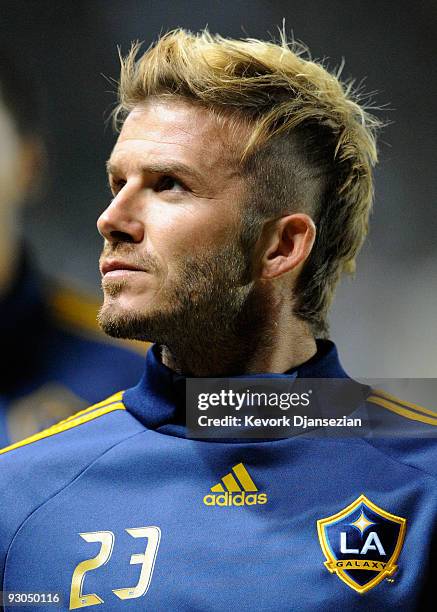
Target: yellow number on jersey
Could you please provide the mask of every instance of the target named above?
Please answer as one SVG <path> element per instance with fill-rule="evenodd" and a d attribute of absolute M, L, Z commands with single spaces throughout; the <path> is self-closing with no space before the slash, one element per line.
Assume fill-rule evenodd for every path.
<path fill-rule="evenodd" d="M 83 595 L 82 592 L 83 581 L 87 572 L 95 569 L 107 563 L 111 557 L 114 541 L 114 534 L 109 531 L 101 531 L 97 532 L 91 532 L 78 534 L 87 542 L 101 542 L 101 547 L 97 556 L 86 560 L 78 564 L 74 571 L 72 579 L 70 598 L 70 610 L 103 603 L 103 600 L 96 594 Z"/>
<path fill-rule="evenodd" d="M 128 529 L 125 530 L 134 538 L 147 538 L 147 545 L 144 554 L 135 554 L 131 556 L 130 564 L 142 564 L 140 576 L 138 583 L 135 587 L 122 588 L 113 590 L 114 594 L 121 599 L 131 599 L 139 597 L 145 594 L 149 588 L 161 535 L 160 528 L 153 526 L 148 527 Z"/>
<path fill-rule="evenodd" d="M 101 542 L 101 547 L 97 556 L 79 563 L 73 573 L 70 597 L 70 610 L 86 607 L 103 603 L 102 599 L 96 594 L 82 594 L 82 590 L 85 574 L 106 564 L 111 558 L 115 537 L 111 531 L 98 531 L 78 534 L 87 542 Z M 150 584 L 161 535 L 160 528 L 153 526 L 125 529 L 133 538 L 147 538 L 147 545 L 144 553 L 131 555 L 130 564 L 142 564 L 139 581 L 136 586 L 116 589 L 112 592 L 120 599 L 124 600 L 140 597 L 146 593 Z"/>

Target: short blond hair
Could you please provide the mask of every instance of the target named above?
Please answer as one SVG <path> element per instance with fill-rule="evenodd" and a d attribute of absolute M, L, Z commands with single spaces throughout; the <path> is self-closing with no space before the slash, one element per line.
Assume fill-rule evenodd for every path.
<path fill-rule="evenodd" d="M 242 148 L 239 162 L 250 180 L 251 192 L 246 210 L 245 242 L 249 249 L 256 242 L 263 223 L 267 218 L 299 210 L 312 215 L 317 227 L 316 242 L 294 288 L 293 311 L 310 325 L 315 336 L 328 335 L 327 315 L 337 283 L 343 271 L 353 272 L 356 256 L 366 236 L 373 195 L 372 168 L 377 160 L 375 134 L 380 122 L 365 110 L 351 86 L 342 83 L 338 75 L 331 73 L 320 63 L 307 59 L 301 46 L 288 42 L 283 34 L 279 43 L 253 39 L 235 40 L 212 34 L 205 30 L 195 34 L 178 28 L 164 35 L 137 60 L 140 44 L 134 44 L 122 63 L 118 92 L 119 98 L 113 117 L 118 125 L 135 106 L 152 97 L 179 97 L 208 108 L 218 116 L 244 122 L 249 128 L 247 141 Z"/>

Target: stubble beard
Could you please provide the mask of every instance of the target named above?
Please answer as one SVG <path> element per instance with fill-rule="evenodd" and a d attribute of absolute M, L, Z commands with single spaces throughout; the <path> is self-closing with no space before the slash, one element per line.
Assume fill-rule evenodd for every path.
<path fill-rule="evenodd" d="M 242 317 L 246 305 L 249 301 L 253 284 L 251 280 L 250 259 L 239 242 L 234 242 L 217 251 L 209 251 L 200 257 L 190 256 L 178 262 L 174 283 L 165 290 L 160 292 L 160 301 L 150 312 L 120 310 L 116 302 L 117 296 L 121 294 L 129 281 L 114 282 L 104 287 L 107 298 L 99 313 L 98 320 L 103 330 L 112 337 L 132 339 L 157 343 L 169 347 L 172 352 L 186 352 L 190 346 L 194 350 L 201 346 L 226 351 L 239 335 Z"/>

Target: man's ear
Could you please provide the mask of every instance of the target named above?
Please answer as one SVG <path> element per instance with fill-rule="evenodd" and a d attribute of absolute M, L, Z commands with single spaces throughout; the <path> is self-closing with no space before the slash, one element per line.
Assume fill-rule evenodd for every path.
<path fill-rule="evenodd" d="M 292 271 L 298 272 L 311 252 L 315 240 L 316 232 L 315 224 L 309 215 L 302 213 L 297 213 L 282 217 L 266 228 L 266 234 L 263 241 L 263 250 L 260 273 L 260 278 L 266 280 L 275 278 Z"/>

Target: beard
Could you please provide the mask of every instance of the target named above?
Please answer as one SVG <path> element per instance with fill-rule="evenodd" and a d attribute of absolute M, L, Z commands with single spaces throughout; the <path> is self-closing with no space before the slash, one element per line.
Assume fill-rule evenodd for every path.
<path fill-rule="evenodd" d="M 152 342 L 164 345 L 176 353 L 190 349 L 195 351 L 196 347 L 213 348 L 214 352 L 228 350 L 230 340 L 247 335 L 249 322 L 246 315 L 253 311 L 251 253 L 240 238 L 218 249 L 211 249 L 197 256 L 189 256 L 176 262 L 173 283 L 159 292 L 160 302 L 146 311 L 121 309 L 114 301 L 121 294 L 129 281 L 112 282 L 104 287 L 108 299 L 99 311 L 98 320 L 101 327 L 109 336 Z M 160 268 L 154 258 L 149 256 L 138 264 L 157 274 Z M 124 244 L 122 254 L 129 255 L 129 244 Z"/>

